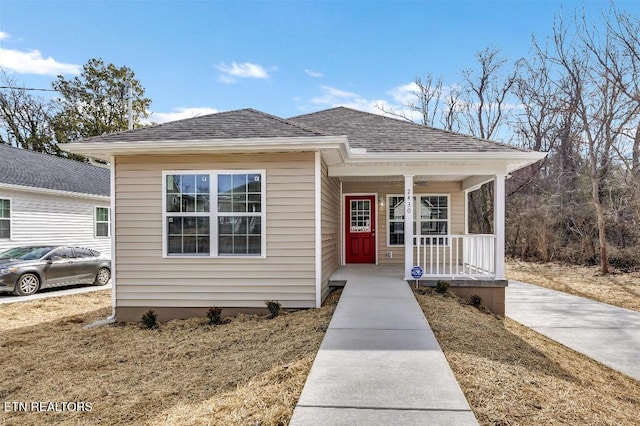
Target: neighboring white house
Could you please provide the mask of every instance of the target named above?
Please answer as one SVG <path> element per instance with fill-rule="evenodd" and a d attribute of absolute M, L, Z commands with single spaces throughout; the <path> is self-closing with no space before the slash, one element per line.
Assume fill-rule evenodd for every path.
<path fill-rule="evenodd" d="M 41 153 L 34 152 L 0 144 L 0 250 L 18 246 L 40 244 L 75 245 L 95 249 L 107 256 L 111 257 L 110 212 L 110 174 L 108 169 Z"/>

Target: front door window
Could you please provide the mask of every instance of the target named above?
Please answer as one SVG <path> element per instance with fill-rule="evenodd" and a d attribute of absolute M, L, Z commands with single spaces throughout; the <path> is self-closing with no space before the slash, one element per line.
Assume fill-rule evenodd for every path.
<path fill-rule="evenodd" d="M 371 213 L 370 200 L 351 200 L 351 233 L 362 232 L 371 232 Z"/>

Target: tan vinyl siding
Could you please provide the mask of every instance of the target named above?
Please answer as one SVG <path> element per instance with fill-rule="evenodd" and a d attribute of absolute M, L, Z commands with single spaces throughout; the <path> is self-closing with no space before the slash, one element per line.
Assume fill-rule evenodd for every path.
<path fill-rule="evenodd" d="M 117 307 L 244 307 L 264 308 L 266 300 L 278 300 L 286 308 L 315 307 L 315 254 L 314 153 L 280 153 L 276 154 L 259 154 L 154 156 L 118 157 L 116 163 L 116 201 Z M 265 170 L 266 200 L 266 258 L 250 258 L 214 257 L 192 258 L 162 258 L 162 196 L 162 172 L 170 170 Z"/>
<path fill-rule="evenodd" d="M 338 179 L 328 176 L 328 169 L 324 162 L 322 162 L 321 171 L 321 218 L 322 230 L 321 234 L 322 242 L 322 272 L 321 276 L 322 288 L 321 295 L 322 301 L 327 295 L 329 290 L 328 285 L 328 280 L 330 276 L 340 265 L 340 185 Z"/>
<path fill-rule="evenodd" d="M 344 182 L 343 187 L 343 194 L 356 193 L 378 193 L 378 201 L 384 200 L 385 205 L 382 209 L 378 202 L 377 211 L 378 219 L 376 236 L 378 236 L 378 263 L 382 265 L 389 264 L 404 264 L 404 246 L 396 246 L 388 247 L 387 242 L 387 220 L 388 216 L 387 207 L 387 195 L 402 195 L 404 191 L 404 183 L 366 183 Z M 461 182 L 434 182 L 424 186 L 414 186 L 414 194 L 449 194 L 450 198 L 449 212 L 450 216 L 450 234 L 464 234 L 464 192 L 461 188 Z M 392 258 L 385 257 L 387 252 L 392 252 Z"/>
<path fill-rule="evenodd" d="M 95 207 L 110 207 L 110 201 L 106 199 L 97 200 L 79 197 L 66 197 L 59 194 L 51 195 L 27 191 L 0 189 L 0 199 L 11 199 L 11 239 L 0 239 L 0 251 L 17 246 L 41 244 L 82 246 L 97 250 L 107 257 L 111 256 L 111 239 L 107 237 L 95 238 Z"/>

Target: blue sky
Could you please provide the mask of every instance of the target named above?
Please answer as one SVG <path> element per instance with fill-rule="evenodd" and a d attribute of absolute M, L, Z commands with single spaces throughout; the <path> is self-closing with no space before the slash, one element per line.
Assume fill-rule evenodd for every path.
<path fill-rule="evenodd" d="M 390 1 L 134 1 L 0 0 L 0 66 L 27 87 L 49 88 L 56 75 L 61 73 L 70 79 L 89 58 L 100 58 L 119 66 L 126 65 L 134 71 L 152 102 L 152 120 L 158 122 L 210 112 L 250 107 L 285 117 L 342 105 L 373 111 L 381 104 L 397 109 L 405 101 L 412 81 L 428 73 L 442 77 L 446 86 L 461 81 L 461 71 L 475 66 L 474 53 L 486 47 L 497 47 L 511 62 L 529 53 L 532 33 L 542 39 L 551 33 L 554 15 L 572 16 L 576 8 L 584 7 L 589 15 L 597 17 L 600 10 L 608 7 L 608 1 L 495 0 L 491 1 L 456 0 Z M 617 0 L 616 7 L 640 16 L 640 0 Z"/>

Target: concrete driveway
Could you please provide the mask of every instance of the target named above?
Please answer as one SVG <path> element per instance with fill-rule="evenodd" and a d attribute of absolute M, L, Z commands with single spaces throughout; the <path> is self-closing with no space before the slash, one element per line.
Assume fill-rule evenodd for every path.
<path fill-rule="evenodd" d="M 510 281 L 506 291 L 506 316 L 568 347 L 640 381 L 640 313 L 576 296 L 517 281 Z"/>
<path fill-rule="evenodd" d="M 47 298 L 98 291 L 107 289 L 111 289 L 111 281 L 108 284 L 103 286 L 87 285 L 78 285 L 47 289 L 42 290 L 33 295 L 27 296 L 15 296 L 10 293 L 0 293 L 0 304 L 5 304 L 30 301 Z"/>

